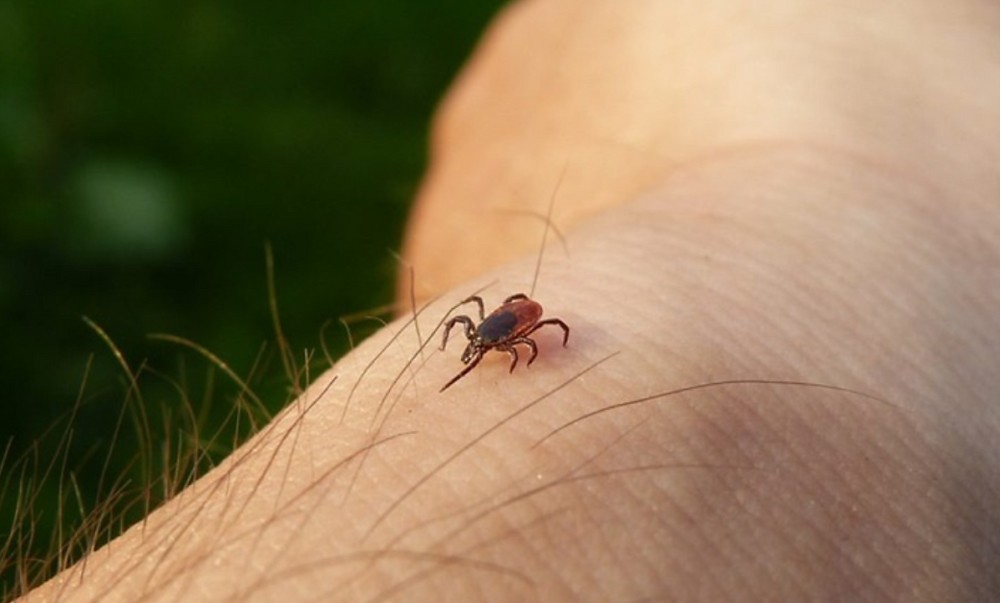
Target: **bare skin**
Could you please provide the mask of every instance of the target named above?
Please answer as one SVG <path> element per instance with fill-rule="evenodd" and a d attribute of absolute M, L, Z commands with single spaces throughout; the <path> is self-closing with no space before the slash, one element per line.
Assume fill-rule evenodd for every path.
<path fill-rule="evenodd" d="M 1000 592 L 1000 370 L 1000 317 L 1000 11 L 986 2 L 799 3 L 692 3 L 538 0 L 517 5 L 499 19 L 443 106 L 436 126 L 432 164 L 410 226 L 405 253 L 416 269 L 418 293 L 445 292 L 419 315 L 425 350 L 404 316 L 338 363 L 296 404 L 221 467 L 108 547 L 36 591 L 28 600 L 176 601 L 474 600 L 603 601 L 978 601 Z M 564 350 L 557 334 L 538 332 L 539 358 L 509 375 L 506 354 L 493 353 L 443 395 L 436 392 L 460 367 L 457 351 L 439 354 L 432 331 L 453 304 L 482 288 L 488 305 L 531 287 L 542 223 L 516 210 L 544 213 L 561 172 L 554 220 L 568 235 L 568 255 L 550 243 L 534 298 L 573 327 L 573 338 Z M 729 384 L 655 397 L 681 388 L 736 379 L 804 381 L 852 388 L 878 398 L 804 385 Z"/>

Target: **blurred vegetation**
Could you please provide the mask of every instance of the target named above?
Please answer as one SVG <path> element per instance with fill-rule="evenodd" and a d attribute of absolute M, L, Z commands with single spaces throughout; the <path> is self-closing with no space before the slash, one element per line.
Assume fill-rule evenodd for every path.
<path fill-rule="evenodd" d="M 117 485 L 148 495 L 120 521 L 134 520 L 165 494 L 144 484 L 167 470 L 137 450 L 174 455 L 181 440 L 195 438 L 211 455 L 191 461 L 191 471 L 202 470 L 223 456 L 245 425 L 208 442 L 230 414 L 240 391 L 198 354 L 175 344 L 146 338 L 158 331 L 192 339 L 225 360 L 242 377 L 249 377 L 271 413 L 287 402 L 289 383 L 276 358 L 268 305 L 264 245 L 273 247 L 277 296 L 284 330 L 294 352 L 318 348 L 321 325 L 344 314 L 391 301 L 396 263 L 388 250 L 398 248 L 408 206 L 424 167 L 427 127 L 434 107 L 501 1 L 453 0 L 282 3 L 249 1 L 179 2 L 116 0 L 0 3 L 0 316 L 4 316 L 0 364 L 0 530 L 2 597 L 13 590 L 12 552 L 43 559 L 51 541 L 67 541 L 57 528 L 59 500 L 78 511 L 61 519 L 78 524 Z M 103 340 L 80 319 L 84 314 L 103 328 L 141 380 L 139 398 Z M 347 340 L 338 324 L 324 338 L 335 356 L 346 350 Z M 124 423 L 110 463 L 103 467 L 120 415 Z M 50 460 L 61 477 L 40 483 Z M 37 498 L 25 498 L 24 478 L 32 479 Z M 82 406 L 65 429 L 80 389 Z"/>

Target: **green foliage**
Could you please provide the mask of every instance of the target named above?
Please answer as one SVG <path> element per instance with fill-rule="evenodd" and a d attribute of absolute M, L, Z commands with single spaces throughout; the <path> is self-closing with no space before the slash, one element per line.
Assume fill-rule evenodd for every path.
<path fill-rule="evenodd" d="M 274 336 L 268 307 L 264 247 L 273 246 L 280 316 L 293 353 L 319 348 L 320 326 L 329 319 L 391 300 L 396 264 L 388 249 L 398 249 L 407 209 L 424 165 L 427 126 L 434 106 L 500 2 L 459 0 L 288 3 L 229 1 L 187 3 L 121 0 L 0 3 L 0 314 L 5 318 L 0 361 L 0 452 L 11 441 L 0 475 L 0 543 L 18 533 L 20 471 L 37 481 L 54 462 L 53 481 L 32 484 L 31 541 L 2 550 L 0 598 L 17 588 L 11 554 L 44 559 L 52 542 L 66 542 L 60 518 L 75 525 L 120 483 L 133 496 L 152 490 L 151 504 L 170 492 L 156 481 L 173 468 L 195 474 L 222 456 L 248 428 L 248 418 L 234 428 L 232 412 L 241 391 L 198 354 L 170 342 L 146 339 L 148 332 L 163 332 L 191 338 L 226 361 L 244 379 L 249 376 L 269 413 L 287 401 L 290 387 L 272 346 L 262 349 Z M 106 331 L 140 379 L 141 399 L 103 341 L 80 319 L 87 314 Z M 326 340 L 335 356 L 347 347 L 343 333 L 331 328 Z M 58 446 L 85 378 L 70 440 Z M 106 470 L 103 463 L 119 420 L 123 423 Z M 189 455 L 182 464 L 169 461 L 186 442 Z M 54 424 L 53 435 L 33 445 Z M 142 516 L 142 503 L 128 517 Z"/>

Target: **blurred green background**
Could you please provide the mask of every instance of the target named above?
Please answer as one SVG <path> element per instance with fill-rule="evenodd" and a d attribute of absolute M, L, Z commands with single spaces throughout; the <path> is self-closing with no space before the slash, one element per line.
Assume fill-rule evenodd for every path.
<path fill-rule="evenodd" d="M 286 3 L 249 1 L 175 2 L 122 0 L 13 1 L 0 3 L 0 311 L 3 318 L 0 352 L 0 446 L 10 443 L 0 475 L 0 540 L 7 563 L 0 568 L 9 581 L 13 550 L 40 555 L 51 539 L 55 501 L 80 500 L 89 508 L 109 492 L 109 477 L 97 487 L 114 425 L 126 397 L 127 380 L 103 342 L 80 318 L 85 314 L 106 330 L 133 367 L 146 367 L 141 384 L 144 408 L 156 430 L 180 430 L 187 403 L 208 428 L 224 420 L 236 392 L 198 356 L 171 344 L 147 339 L 150 332 L 167 332 L 195 340 L 228 362 L 243 377 L 263 358 L 254 386 L 272 412 L 287 401 L 289 387 L 271 346 L 260 356 L 263 343 L 274 341 L 266 290 L 265 244 L 273 246 L 278 301 L 286 334 L 294 351 L 318 347 L 323 322 L 392 300 L 396 262 L 388 250 L 398 250 L 406 214 L 426 160 L 426 138 L 431 112 L 502 1 L 496 0 L 395 0 Z M 56 446 L 85 375 L 84 406 L 75 418 L 62 491 L 57 479 L 35 486 L 29 542 L 10 546 L 25 533 L 21 455 L 42 451 L 26 474 L 40 483 L 46 457 Z M 133 486 L 162 470 L 139 463 L 132 408 L 107 473 Z M 338 325 L 325 338 L 335 356 L 345 351 L 347 339 Z M 77 482 L 79 494 L 66 494 L 67 473 Z"/>

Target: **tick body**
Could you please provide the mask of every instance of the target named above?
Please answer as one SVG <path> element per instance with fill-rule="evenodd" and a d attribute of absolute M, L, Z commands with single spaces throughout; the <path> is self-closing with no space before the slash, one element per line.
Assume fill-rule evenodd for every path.
<path fill-rule="evenodd" d="M 467 366 L 440 389 L 443 391 L 470 372 L 482 359 L 486 352 L 493 349 L 509 353 L 511 359 L 509 373 L 516 367 L 519 357 L 515 346 L 522 345 L 529 348 L 530 355 L 526 365 L 530 366 L 538 354 L 535 341 L 528 336 L 545 325 L 556 325 L 563 329 L 563 347 L 567 343 L 570 329 L 563 321 L 557 318 L 541 320 L 543 309 L 541 305 L 521 293 L 508 297 L 501 306 L 485 317 L 483 300 L 478 296 L 472 296 L 464 300 L 462 304 L 473 302 L 478 306 L 480 321 L 478 327 L 469 316 L 462 315 L 453 317 L 445 323 L 441 349 L 445 349 L 451 329 L 458 323 L 463 324 L 468 343 L 460 360 Z"/>

